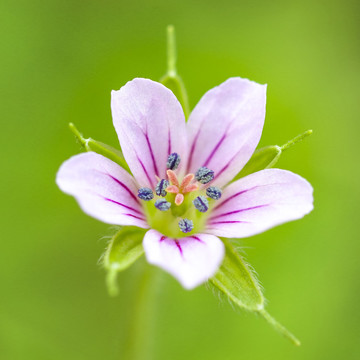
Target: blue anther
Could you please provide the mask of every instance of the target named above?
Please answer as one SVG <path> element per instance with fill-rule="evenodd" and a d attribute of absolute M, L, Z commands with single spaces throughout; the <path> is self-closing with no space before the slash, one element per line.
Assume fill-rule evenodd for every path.
<path fill-rule="evenodd" d="M 177 169 L 180 163 L 181 159 L 178 153 L 173 153 L 168 156 L 167 164 L 167 169 L 173 170 Z"/>
<path fill-rule="evenodd" d="M 202 167 L 198 169 L 195 175 L 196 180 L 203 184 L 206 184 L 210 182 L 210 181 L 214 179 L 214 171 L 209 169 L 206 167 Z"/>
<path fill-rule="evenodd" d="M 178 222 L 180 230 L 184 233 L 188 233 L 192 231 L 194 227 L 193 222 L 192 220 L 186 219 L 182 219 Z"/>
<path fill-rule="evenodd" d="M 171 205 L 172 204 L 164 199 L 158 199 L 157 201 L 156 199 L 155 206 L 156 208 L 161 211 L 166 211 L 170 209 Z"/>
<path fill-rule="evenodd" d="M 145 188 L 140 188 L 138 191 L 138 197 L 143 200 L 148 201 L 152 200 L 154 197 L 153 191 L 149 188 L 143 187 Z"/>
<path fill-rule="evenodd" d="M 167 180 L 163 179 L 161 180 L 160 180 L 156 186 L 156 187 L 155 191 L 156 195 L 164 197 L 168 194 L 167 193 L 165 189 L 169 186 L 169 182 Z"/>
<path fill-rule="evenodd" d="M 205 196 L 197 196 L 193 201 L 193 205 L 194 203 L 195 208 L 201 212 L 205 212 L 208 210 L 209 206 L 208 200 L 207 200 Z"/>
<path fill-rule="evenodd" d="M 206 195 L 210 198 L 216 200 L 220 199 L 222 195 L 222 190 L 217 187 L 213 186 L 206 188 Z"/>

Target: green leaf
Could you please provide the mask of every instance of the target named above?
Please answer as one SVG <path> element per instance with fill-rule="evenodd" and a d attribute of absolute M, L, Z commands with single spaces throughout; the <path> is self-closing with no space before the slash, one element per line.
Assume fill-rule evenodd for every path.
<path fill-rule="evenodd" d="M 176 46 L 175 31 L 174 26 L 170 25 L 167 28 L 167 72 L 160 80 L 161 83 L 172 91 L 179 101 L 184 111 L 185 117 L 187 119 L 189 115 L 189 105 L 188 98 L 184 83 L 179 75 L 177 74 L 176 63 L 177 58 L 176 53 Z"/>
<path fill-rule="evenodd" d="M 222 239 L 225 245 L 226 253 L 222 265 L 214 277 L 210 279 L 210 282 L 230 299 L 233 303 L 246 310 L 259 314 L 277 331 L 292 342 L 296 346 L 300 346 L 300 341 L 283 326 L 279 323 L 265 310 L 264 305 L 265 301 L 258 282 L 254 275 L 242 258 L 228 239 Z"/>
<path fill-rule="evenodd" d="M 116 281 L 118 272 L 125 270 L 135 262 L 138 258 L 142 256 L 144 252 L 142 242 L 145 232 L 145 230 L 134 227 L 124 227 L 119 230 L 111 239 L 103 258 L 103 264 L 108 273 L 107 276 L 107 284 L 110 295 L 114 296 L 118 294 L 118 287 Z"/>
<path fill-rule="evenodd" d="M 69 127 L 85 150 L 95 152 L 108 158 L 118 164 L 124 169 L 130 173 L 131 172 L 125 160 L 121 151 L 114 148 L 104 143 L 98 141 L 91 138 L 85 139 L 81 133 L 78 130 L 73 123 L 69 123 Z"/>
<path fill-rule="evenodd" d="M 251 158 L 242 170 L 237 174 L 233 180 L 234 181 L 253 173 L 261 170 L 271 168 L 275 166 L 283 152 L 292 146 L 301 141 L 312 134 L 312 130 L 309 130 L 297 136 L 285 144 L 281 146 L 275 145 L 264 147 L 260 149 L 256 150 Z"/>

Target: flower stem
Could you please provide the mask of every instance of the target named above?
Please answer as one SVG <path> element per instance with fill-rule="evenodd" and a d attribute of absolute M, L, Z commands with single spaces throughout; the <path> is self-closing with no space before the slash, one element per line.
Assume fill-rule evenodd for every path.
<path fill-rule="evenodd" d="M 177 73 L 176 66 L 176 45 L 175 30 L 173 25 L 168 25 L 167 28 L 167 74 L 170 76 L 175 77 Z"/>
<path fill-rule="evenodd" d="M 302 141 L 303 140 L 307 137 L 311 135 L 313 131 L 311 130 L 309 130 L 297 136 L 291 140 L 289 141 L 285 144 L 281 146 L 281 150 L 284 151 L 291 147 L 297 143 Z"/>
<path fill-rule="evenodd" d="M 177 57 L 176 44 L 175 33 L 175 29 L 173 25 L 167 25 L 167 68 L 166 73 L 160 80 L 160 82 L 172 91 L 179 101 L 182 106 L 186 120 L 188 117 L 190 112 L 188 98 L 186 90 L 183 82 L 181 78 L 177 73 L 176 64 Z"/>
<path fill-rule="evenodd" d="M 258 311 L 268 323 L 272 325 L 275 330 L 276 330 L 282 335 L 286 338 L 290 340 L 295 346 L 300 346 L 301 342 L 289 331 L 275 319 L 264 309 Z"/>
<path fill-rule="evenodd" d="M 138 290 L 135 295 L 132 313 L 130 317 L 127 340 L 125 346 L 124 359 L 133 360 L 149 360 L 153 359 L 151 348 L 152 347 L 154 318 L 154 305 L 156 298 L 155 281 L 157 270 L 147 266 L 143 269 L 143 273 L 138 285 Z"/>

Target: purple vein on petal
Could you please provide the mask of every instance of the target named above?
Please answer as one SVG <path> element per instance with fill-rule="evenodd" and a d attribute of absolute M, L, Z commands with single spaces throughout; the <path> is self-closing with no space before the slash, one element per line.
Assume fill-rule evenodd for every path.
<path fill-rule="evenodd" d="M 200 134 L 200 129 L 199 129 L 194 139 L 190 149 L 188 164 L 187 171 L 188 172 L 190 171 L 193 155 L 196 144 Z"/>
<path fill-rule="evenodd" d="M 219 148 L 226 138 L 227 136 L 227 134 L 225 133 L 218 142 L 212 151 L 207 159 L 203 165 L 204 166 L 208 166 L 209 163 Z"/>
<path fill-rule="evenodd" d="M 147 143 L 149 149 L 153 164 L 154 171 L 155 175 L 158 175 L 159 177 L 159 172 L 157 166 L 155 157 L 152 149 L 151 144 L 149 140 L 148 134 L 146 133 L 144 133 Z"/>
<path fill-rule="evenodd" d="M 109 198 L 104 197 L 104 200 L 108 201 L 123 207 L 127 209 L 132 211 L 141 215 L 143 215 L 142 212 L 141 212 L 134 208 L 126 205 L 122 203 L 116 201 Z"/>
<path fill-rule="evenodd" d="M 170 128 L 168 131 L 168 154 L 166 155 L 170 155 L 172 153 L 171 148 L 171 144 L 172 146 L 171 141 L 171 137 Z"/>
<path fill-rule="evenodd" d="M 138 156 L 137 154 L 137 158 L 141 165 L 146 176 L 148 180 L 150 185 L 153 186 L 154 186 L 153 182 L 148 173 L 143 163 L 139 157 Z"/>
<path fill-rule="evenodd" d="M 233 220 L 231 221 L 214 221 L 210 222 L 210 225 L 217 224 L 226 224 L 241 223 L 250 223 L 252 222 L 244 221 L 239 221 Z"/>
<path fill-rule="evenodd" d="M 135 201 L 140 204 L 140 202 L 133 192 L 130 190 L 128 186 L 127 186 L 122 182 L 113 176 L 109 174 L 105 174 L 108 176 L 122 187 L 124 188 Z"/>
<path fill-rule="evenodd" d="M 264 205 L 259 205 L 247 208 L 240 209 L 223 213 L 219 215 L 216 215 L 210 218 L 209 219 L 209 220 L 216 219 L 222 217 L 231 215 L 242 212 L 249 211 L 251 210 L 260 208 L 265 207 L 271 205 L 269 204 L 262 204 Z"/>
<path fill-rule="evenodd" d="M 162 236 L 159 241 L 161 242 L 165 240 L 167 238 L 164 236 Z"/>
<path fill-rule="evenodd" d="M 258 187 L 260 186 L 254 186 L 254 187 L 247 189 L 241 191 L 233 195 L 226 199 L 222 202 L 216 206 L 215 206 L 213 210 L 221 208 L 221 207 L 229 201 L 235 198 L 240 195 L 245 193 Z"/>
<path fill-rule="evenodd" d="M 178 248 L 181 255 L 182 257 L 183 255 L 183 251 L 181 246 L 178 240 L 176 239 L 174 239 L 174 241 L 177 247 Z"/>
<path fill-rule="evenodd" d="M 135 215 L 127 213 L 123 213 L 125 214 L 121 214 L 124 215 L 138 219 L 144 221 L 145 221 L 147 220 L 141 217 L 139 217 Z"/>
<path fill-rule="evenodd" d="M 196 240 L 201 243 L 204 243 L 204 241 L 202 241 L 199 237 L 195 236 L 192 236 L 190 237 Z"/>
<path fill-rule="evenodd" d="M 227 163 L 222 169 L 215 174 L 214 180 L 215 180 L 229 167 L 232 162 L 243 150 L 242 147 Z M 241 170 L 240 168 L 239 172 Z"/>

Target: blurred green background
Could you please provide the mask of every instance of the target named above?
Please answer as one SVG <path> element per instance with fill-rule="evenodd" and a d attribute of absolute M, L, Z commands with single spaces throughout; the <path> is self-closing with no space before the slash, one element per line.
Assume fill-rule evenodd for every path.
<path fill-rule="evenodd" d="M 144 1 L 5 0 L 0 3 L 1 73 L 1 228 L 2 238 L 0 256 L 1 291 L 0 302 L 0 358 L 6 360 L 29 359 L 47 360 L 122 359 L 141 269 L 144 261 L 120 275 L 121 294 L 116 298 L 109 298 L 105 287 L 103 270 L 97 264 L 106 244 L 104 236 L 113 234 L 111 228 L 83 214 L 73 199 L 61 193 L 55 184 L 55 175 L 60 163 L 81 150 L 66 125 L 73 121 L 84 134 L 117 146 L 117 138 L 112 125 L 110 109 L 110 90 L 119 88 L 134 77 L 161 78 L 166 68 L 165 28 L 168 23 L 176 26 L 178 44 L 178 69 L 187 86 L 192 108 L 206 91 L 233 76 L 242 76 L 268 85 L 267 115 L 261 145 L 282 144 L 299 133 L 312 128 L 313 136 L 285 153 L 278 165 L 302 175 L 314 185 L 316 210 L 302 220 L 287 224 L 240 242 L 264 286 L 270 313 L 302 339 L 302 346 L 296 349 L 259 318 L 231 307 L 226 299 L 220 299 L 204 286 L 190 292 L 183 290 L 177 282 L 164 273 L 157 274 L 158 286 L 153 326 L 149 339 L 155 359 L 226 359 L 359 359 L 360 317 L 358 306 L 360 292 L 359 279 L 359 162 L 358 157 L 359 129 L 359 49 L 360 5 L 359 1 L 212 1 Z"/>

